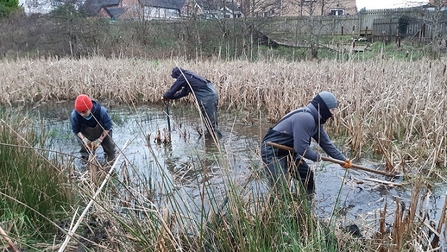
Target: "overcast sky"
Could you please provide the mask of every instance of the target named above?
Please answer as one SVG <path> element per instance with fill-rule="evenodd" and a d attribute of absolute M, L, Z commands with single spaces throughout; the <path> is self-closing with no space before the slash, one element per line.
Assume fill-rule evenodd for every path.
<path fill-rule="evenodd" d="M 357 9 L 359 10 L 363 8 L 364 7 L 366 7 L 366 9 L 379 9 L 392 8 L 405 7 L 424 4 L 429 2 L 427 1 L 429 0 L 356 0 Z"/>

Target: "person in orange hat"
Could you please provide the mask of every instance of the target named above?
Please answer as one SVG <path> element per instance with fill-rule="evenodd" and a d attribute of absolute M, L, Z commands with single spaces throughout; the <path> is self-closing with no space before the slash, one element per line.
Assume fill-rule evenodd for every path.
<path fill-rule="evenodd" d="M 95 101 L 85 94 L 81 94 L 76 99 L 74 105 L 74 109 L 71 114 L 70 119 L 73 133 L 75 134 L 81 146 L 81 150 L 80 151 L 82 158 L 86 159 L 88 156 L 88 151 L 94 151 L 100 146 L 102 146 L 106 156 L 106 159 L 109 163 L 115 159 L 115 144 L 112 139 L 112 120 L 108 113 L 107 109 Z"/>

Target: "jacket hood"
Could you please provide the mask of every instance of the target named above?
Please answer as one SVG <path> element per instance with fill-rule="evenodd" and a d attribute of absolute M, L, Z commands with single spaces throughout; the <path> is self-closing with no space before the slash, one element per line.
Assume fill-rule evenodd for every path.
<path fill-rule="evenodd" d="M 183 69 L 182 69 L 178 67 L 174 67 L 172 70 L 171 77 L 174 78 L 178 78 L 180 75 L 182 71 L 183 73 Z"/>
<path fill-rule="evenodd" d="M 321 116 L 320 121 L 321 124 L 324 124 L 332 115 L 326 103 L 320 95 L 319 93 L 318 95 L 314 97 L 311 103 L 319 112 L 320 116 Z"/>

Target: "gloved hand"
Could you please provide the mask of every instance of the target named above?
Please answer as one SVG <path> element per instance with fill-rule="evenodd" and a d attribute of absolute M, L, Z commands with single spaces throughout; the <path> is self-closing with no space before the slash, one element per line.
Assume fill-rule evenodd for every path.
<path fill-rule="evenodd" d="M 91 150 L 91 141 L 85 137 L 82 137 L 81 139 L 83 144 L 86 149 Z"/>
<path fill-rule="evenodd" d="M 346 159 L 344 164 L 340 166 L 342 166 L 342 167 L 347 169 L 352 168 L 352 164 L 350 160 L 348 159 Z"/>
<path fill-rule="evenodd" d="M 99 137 L 98 139 L 94 140 L 91 144 L 92 144 L 92 149 L 95 150 L 101 145 L 102 141 Z"/>
<path fill-rule="evenodd" d="M 166 98 L 165 98 L 162 96 L 161 98 L 164 103 L 168 102 L 170 100 Z"/>

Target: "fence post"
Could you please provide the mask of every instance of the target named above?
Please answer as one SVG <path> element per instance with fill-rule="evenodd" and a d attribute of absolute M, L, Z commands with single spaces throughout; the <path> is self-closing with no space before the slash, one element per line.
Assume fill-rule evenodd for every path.
<path fill-rule="evenodd" d="M 423 22 L 421 31 L 422 35 L 422 39 L 423 37 L 425 42 L 425 39 L 426 27 L 426 23 L 424 23 Z"/>

